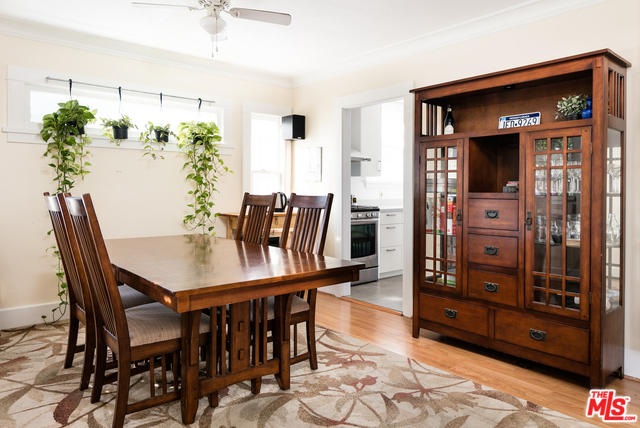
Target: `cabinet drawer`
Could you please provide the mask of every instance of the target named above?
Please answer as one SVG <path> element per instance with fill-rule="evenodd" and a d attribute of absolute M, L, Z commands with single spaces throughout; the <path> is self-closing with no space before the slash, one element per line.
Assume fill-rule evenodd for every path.
<path fill-rule="evenodd" d="M 473 333 L 484 336 L 488 336 L 488 309 L 483 307 L 441 298 L 420 294 L 420 318 Z"/>
<path fill-rule="evenodd" d="M 489 272 L 473 270 L 468 270 L 468 295 L 471 297 L 516 307 L 517 305 L 517 276 L 506 275 Z"/>
<path fill-rule="evenodd" d="M 380 249 L 379 266 L 379 273 L 385 273 L 400 270 L 402 270 L 402 246 L 394 246 L 392 247 L 385 247 Z"/>
<path fill-rule="evenodd" d="M 589 331 L 552 322 L 522 316 L 499 311 L 495 311 L 495 339 L 547 353 L 583 363 L 589 364 Z"/>
<path fill-rule="evenodd" d="M 386 247 L 402 245 L 402 236 L 403 224 L 388 224 L 386 225 L 380 225 L 380 247 Z"/>
<path fill-rule="evenodd" d="M 380 215 L 380 223 L 381 225 L 390 224 L 402 224 L 403 222 L 403 215 L 402 211 L 397 211 L 399 212 L 381 212 Z"/>
<path fill-rule="evenodd" d="M 510 268 L 518 268 L 518 238 L 512 237 L 502 237 L 486 235 L 482 235 L 468 234 L 468 262 L 473 263 Z"/>
<path fill-rule="evenodd" d="M 468 228 L 475 228 L 505 230 L 518 230 L 518 200 L 482 199 L 469 199 L 469 215 Z"/>

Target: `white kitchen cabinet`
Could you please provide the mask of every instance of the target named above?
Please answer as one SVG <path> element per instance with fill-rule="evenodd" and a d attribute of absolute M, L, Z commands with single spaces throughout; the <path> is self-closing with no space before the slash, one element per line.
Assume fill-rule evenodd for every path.
<path fill-rule="evenodd" d="M 402 245 L 403 237 L 403 222 L 402 209 L 386 209 L 382 208 L 380 215 L 380 242 L 379 265 L 379 277 L 383 278 L 400 275 L 402 274 L 402 255 L 403 249 Z"/>

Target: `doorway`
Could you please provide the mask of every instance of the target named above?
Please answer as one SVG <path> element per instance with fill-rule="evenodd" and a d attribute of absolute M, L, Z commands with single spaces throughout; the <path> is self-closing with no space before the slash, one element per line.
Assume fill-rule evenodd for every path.
<path fill-rule="evenodd" d="M 390 242 L 383 237 L 379 238 L 378 249 L 390 249 L 389 253 L 396 253 L 395 264 L 383 265 L 391 259 L 383 257 L 382 264 L 383 274 L 378 277 L 377 284 L 371 282 L 368 290 L 365 284 L 356 285 L 342 284 L 336 295 L 366 300 L 368 294 L 374 301 L 377 293 L 378 305 L 390 307 L 389 301 L 395 300 L 392 310 L 399 310 L 406 316 L 410 317 L 413 313 L 413 294 L 412 290 L 413 264 L 413 178 L 412 174 L 413 164 L 412 138 L 414 105 L 412 96 L 409 91 L 413 88 L 413 81 L 343 97 L 336 100 L 336 119 L 341 150 L 337 150 L 339 168 L 336 179 L 342 194 L 338 198 L 336 221 L 336 256 L 349 259 L 351 254 L 351 194 L 355 192 L 358 204 L 369 205 L 377 204 L 384 209 L 380 213 L 380 223 L 384 223 L 381 235 L 385 232 L 388 224 L 389 231 L 395 230 L 397 242 Z M 361 175 L 364 167 L 360 166 L 360 177 L 352 181 L 352 167 L 351 156 L 353 135 L 352 116 L 357 111 L 362 115 L 363 111 L 376 109 L 385 104 L 388 109 L 396 111 L 399 117 L 399 125 L 402 129 L 400 141 L 395 147 L 400 174 L 392 174 L 395 178 L 389 179 L 389 174 L 384 174 L 383 159 L 368 162 L 369 171 L 380 169 L 380 175 L 368 173 L 365 167 L 366 176 Z M 394 150 L 393 144 L 387 145 L 384 156 L 389 157 L 388 150 Z M 364 138 L 369 138 L 373 134 L 366 134 Z M 396 209 L 392 214 L 388 209 Z M 392 219 L 393 223 L 385 222 Z M 383 134 L 381 128 L 378 134 Z"/>

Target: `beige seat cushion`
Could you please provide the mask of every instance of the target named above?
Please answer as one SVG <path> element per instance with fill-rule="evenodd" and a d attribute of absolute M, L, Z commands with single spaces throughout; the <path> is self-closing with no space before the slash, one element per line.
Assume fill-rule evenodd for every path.
<path fill-rule="evenodd" d="M 129 330 L 130 340 L 131 347 L 175 339 L 181 337 L 181 315 L 168 308 L 158 302 L 149 304 L 138 306 L 125 310 Z M 202 314 L 201 318 L 199 331 L 201 334 L 209 332 L 209 316 Z"/>
<path fill-rule="evenodd" d="M 155 300 L 136 290 L 126 285 L 123 285 L 118 287 L 122 301 L 123 306 L 125 310 L 134 307 L 155 302 Z"/>
<path fill-rule="evenodd" d="M 294 296 L 292 301 L 291 312 L 293 314 L 304 312 L 309 310 L 309 305 L 307 301 L 297 296 Z M 267 314 L 268 320 L 274 320 L 275 304 L 275 297 L 268 297 L 268 307 Z"/>

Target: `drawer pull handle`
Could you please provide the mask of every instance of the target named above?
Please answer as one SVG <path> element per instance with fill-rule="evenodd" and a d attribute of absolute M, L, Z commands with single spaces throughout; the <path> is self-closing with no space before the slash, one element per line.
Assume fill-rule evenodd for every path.
<path fill-rule="evenodd" d="M 542 341 L 546 342 L 546 332 L 541 331 L 533 329 L 530 329 L 530 337 L 533 339 L 538 341 Z"/>
<path fill-rule="evenodd" d="M 396 229 L 396 226 L 388 226 L 385 228 L 390 229 Z"/>
<path fill-rule="evenodd" d="M 484 282 L 484 289 L 489 292 L 496 293 L 498 292 L 498 283 Z"/>
<path fill-rule="evenodd" d="M 450 309 L 445 308 L 445 313 L 446 317 L 454 319 L 457 319 L 457 311 Z"/>
<path fill-rule="evenodd" d="M 386 214 L 386 216 L 396 216 L 396 214 Z"/>
<path fill-rule="evenodd" d="M 499 210 L 485 210 L 485 218 L 489 218 L 494 219 L 499 218 Z"/>
<path fill-rule="evenodd" d="M 491 256 L 498 255 L 498 251 L 499 249 L 498 247 L 488 246 L 484 246 L 484 254 L 491 255 Z"/>
<path fill-rule="evenodd" d="M 391 249 L 386 249 L 387 252 L 393 252 L 397 250 L 398 249 L 395 248 Z"/>

